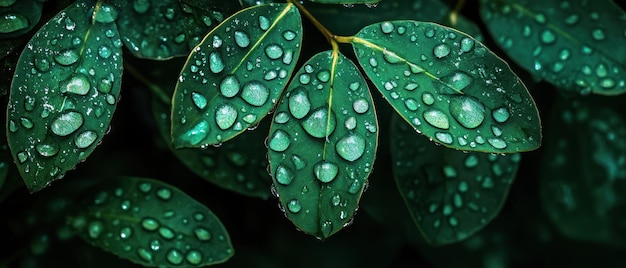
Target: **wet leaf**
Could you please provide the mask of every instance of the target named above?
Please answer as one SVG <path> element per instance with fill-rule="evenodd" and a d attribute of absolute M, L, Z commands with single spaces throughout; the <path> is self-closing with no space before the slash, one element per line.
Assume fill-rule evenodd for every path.
<path fill-rule="evenodd" d="M 533 100 L 520 80 L 510 69 L 508 65 L 475 39 L 453 29 L 432 23 L 409 21 L 394 21 L 374 24 L 362 29 L 352 40 L 358 61 L 374 84 L 396 111 L 416 130 L 435 141 L 448 147 L 461 150 L 504 153 L 526 151 L 538 148 L 541 140 L 541 127 L 537 109 Z"/>
<path fill-rule="evenodd" d="M 205 147 L 212 144 L 219 144 L 230 139 L 243 132 L 249 127 L 255 125 L 271 111 L 284 89 L 294 69 L 299 55 L 302 38 L 302 27 L 299 12 L 293 4 L 267 4 L 245 9 L 226 20 L 207 35 L 203 41 L 189 56 L 179 78 L 173 98 L 172 119 L 172 135 L 175 148 L 192 147 Z"/>
<path fill-rule="evenodd" d="M 267 172 L 266 148 L 264 142 L 269 128 L 268 124 L 261 123 L 259 127 L 253 131 L 249 131 L 218 147 L 211 147 L 201 150 L 190 148 L 172 149 L 173 154 L 189 169 L 206 180 L 226 189 L 245 195 L 267 199 L 270 193 L 271 179 Z M 155 98 L 152 104 L 154 117 L 162 136 L 167 143 L 171 146 L 170 127 L 170 108 Z"/>
<path fill-rule="evenodd" d="M 268 139 L 270 167 L 276 192 L 288 218 L 303 232 L 322 238 L 327 238 L 340 230 L 351 221 L 372 168 L 377 146 L 378 129 L 374 104 L 364 79 L 354 63 L 341 54 L 327 51 L 316 54 L 300 69 L 289 86 L 287 92 L 276 109 Z"/>
<path fill-rule="evenodd" d="M 39 0 L 8 0 L 0 2 L 0 39 L 10 39 L 25 34 L 36 26 L 41 17 L 43 6 L 43 1 Z"/>
<path fill-rule="evenodd" d="M 67 223 L 79 232 L 79 236 L 90 244 L 97 246 L 120 257 L 142 265 L 151 267 L 162 266 L 179 267 L 202 266 L 221 263 L 229 259 L 234 253 L 227 231 L 211 210 L 173 186 L 152 179 L 133 177 L 124 177 L 112 180 L 107 180 L 95 187 L 93 191 L 85 194 L 84 202 L 75 215 Z"/>
<path fill-rule="evenodd" d="M 200 6 L 198 1 L 190 0 L 183 1 L 175 0 L 138 0 L 134 1 L 121 1 L 119 5 L 119 18 L 117 22 L 124 44 L 130 51 L 134 55 L 141 58 L 156 59 L 162 60 L 168 58 L 188 55 L 192 48 L 202 40 L 203 36 L 235 11 L 232 7 L 234 1 L 221 1 L 222 3 L 213 3 L 218 1 L 205 2 Z"/>
<path fill-rule="evenodd" d="M 603 99 L 600 105 L 589 105 L 578 102 L 568 103 L 560 102 L 555 105 L 549 121 L 550 128 L 546 131 L 546 144 L 540 174 L 540 187 L 543 206 L 547 215 L 561 233 L 571 239 L 612 245 L 623 247 L 626 236 L 626 229 L 622 223 L 625 219 L 623 211 L 626 206 L 626 157 L 626 123 L 622 115 L 605 105 Z"/>
<path fill-rule="evenodd" d="M 119 97 L 122 69 L 121 42 L 114 22 L 116 14 L 107 6 L 99 3 L 96 7 L 88 5 L 91 1 L 80 1 L 56 15 L 38 31 L 30 41 L 19 59 L 11 88 L 8 108 L 7 136 L 13 156 L 24 181 L 31 192 L 40 190 L 54 180 L 61 178 L 64 174 L 90 155 L 102 138 L 108 128 Z"/>
<path fill-rule="evenodd" d="M 326 4 L 371 4 L 381 2 L 381 0 L 311 0 L 309 1 L 319 3 Z"/>
<path fill-rule="evenodd" d="M 515 177 L 520 160 L 520 154 L 499 155 L 476 152 L 466 153 L 436 145 L 424 137 L 415 135 L 412 129 L 396 116 L 392 122 L 391 159 L 394 164 L 393 171 L 399 190 L 417 226 L 427 241 L 434 245 L 442 245 L 462 241 L 480 230 L 498 215 Z"/>
<path fill-rule="evenodd" d="M 589 2 L 585 1 L 560 1 L 506 0 L 490 1 L 482 0 L 481 14 L 489 31 L 506 53 L 517 63 L 539 79 L 544 79 L 566 92 L 585 94 L 593 93 L 607 95 L 620 94 L 626 92 L 626 51 L 622 48 L 626 40 L 626 16 L 623 10 L 612 1 Z"/>

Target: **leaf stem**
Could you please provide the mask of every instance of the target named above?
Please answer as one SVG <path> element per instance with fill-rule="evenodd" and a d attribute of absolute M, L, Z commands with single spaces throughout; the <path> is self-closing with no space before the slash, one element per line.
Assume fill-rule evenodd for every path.
<path fill-rule="evenodd" d="M 152 93 L 156 95 L 159 100 L 164 104 L 166 105 L 170 105 L 171 101 L 170 97 L 158 86 L 153 83 L 133 66 L 131 64 L 125 63 L 124 64 L 124 69 L 127 71 L 138 80 L 143 83 L 149 88 Z"/>
<path fill-rule="evenodd" d="M 296 0 L 287 0 L 287 2 L 294 4 L 298 9 L 301 12 L 305 15 L 326 38 L 331 44 L 331 46 L 334 41 L 334 35 L 309 12 L 305 7 Z"/>
<path fill-rule="evenodd" d="M 454 9 L 450 12 L 449 17 L 451 24 L 451 26 L 455 27 L 458 21 L 458 15 L 464 6 L 465 4 L 465 0 L 458 0 L 456 4 Z"/>

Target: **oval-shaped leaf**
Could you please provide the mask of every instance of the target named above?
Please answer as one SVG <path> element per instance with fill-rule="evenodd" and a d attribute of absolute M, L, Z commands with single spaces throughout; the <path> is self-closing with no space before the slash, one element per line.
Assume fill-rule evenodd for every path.
<path fill-rule="evenodd" d="M 600 105 L 587 105 L 579 102 L 569 103 L 557 103 L 550 118 L 550 127 L 546 132 L 546 145 L 540 172 L 540 185 L 543 207 L 548 217 L 563 235 L 572 239 L 614 245 L 623 246 L 626 239 L 624 226 L 620 223 L 624 221 L 626 186 L 623 181 L 626 177 L 626 123 L 622 115 L 606 106 L 604 99 Z"/>
<path fill-rule="evenodd" d="M 187 55 L 202 39 L 207 32 L 219 24 L 225 18 L 234 13 L 235 1 L 213 1 L 200 3 L 196 0 L 145 0 L 133 1 L 119 0 L 119 18 L 117 22 L 124 45 L 137 57 L 160 60 Z M 217 5 L 213 2 L 222 2 Z"/>
<path fill-rule="evenodd" d="M 67 223 L 79 232 L 79 236 L 89 243 L 135 263 L 152 267 L 161 266 L 178 267 L 201 266 L 225 262 L 234 254 L 227 231 L 212 211 L 173 186 L 152 179 L 132 177 L 124 177 L 100 183 L 93 191 L 86 194 L 82 204 L 76 214 Z"/>
<path fill-rule="evenodd" d="M 226 20 L 207 35 L 200 45 L 190 54 L 179 78 L 173 98 L 172 117 L 172 135 L 175 148 L 190 147 L 205 147 L 211 144 L 219 144 L 232 138 L 255 125 L 271 111 L 284 89 L 294 69 L 299 55 L 302 38 L 302 27 L 299 12 L 293 4 L 268 4 L 244 9 Z"/>
<path fill-rule="evenodd" d="M 429 243 L 436 245 L 450 244 L 463 240 L 479 231 L 498 215 L 514 180 L 521 157 L 519 153 L 508 155 L 500 155 L 476 152 L 467 153 L 436 145 L 424 137 L 416 135 L 412 129 L 396 116 L 393 117 L 391 133 L 391 155 L 393 166 L 393 173 L 399 190 L 418 228 Z"/>
<path fill-rule="evenodd" d="M 620 94 L 626 92 L 626 51 L 622 48 L 626 40 L 626 16 L 623 10 L 612 1 L 567 1 L 549 0 L 545 1 L 521 0 L 502 0 L 496 1 L 482 0 L 481 14 L 489 31 L 506 53 L 517 63 L 536 77 L 548 81 L 564 91 L 585 94 L 593 93 L 607 95 Z"/>
<path fill-rule="evenodd" d="M 89 156 L 107 131 L 119 97 L 122 70 L 121 43 L 117 29 L 114 23 L 116 12 L 109 6 L 98 3 L 95 7 L 87 5 L 93 1 L 80 1 L 56 15 L 38 31 L 30 41 L 20 57 L 12 84 L 7 112 L 7 136 L 12 153 L 23 179 L 30 191 L 38 191 L 54 180 L 62 177 L 64 173 Z"/>
<path fill-rule="evenodd" d="M 288 218 L 303 232 L 325 239 L 340 230 L 351 221 L 372 168 L 377 147 L 378 128 L 374 105 L 366 82 L 353 62 L 338 52 L 327 51 L 316 54 L 298 71 L 276 110 L 268 139 L 269 152 L 268 156 L 275 189 Z"/>
<path fill-rule="evenodd" d="M 41 17 L 43 6 L 43 1 L 37 0 L 9 0 L 0 2 L 0 39 L 7 39 L 22 35 L 26 33 L 35 27 L 39 21 Z"/>
<path fill-rule="evenodd" d="M 541 127 L 537 109 L 533 100 L 519 78 L 512 72 L 507 64 L 491 52 L 482 44 L 471 37 L 453 29 L 432 23 L 409 21 L 392 21 L 378 23 L 365 27 L 351 40 L 360 64 L 374 84 L 399 114 L 414 128 L 435 141 L 448 147 L 462 150 L 505 153 L 533 150 L 539 147 L 541 139 Z"/>

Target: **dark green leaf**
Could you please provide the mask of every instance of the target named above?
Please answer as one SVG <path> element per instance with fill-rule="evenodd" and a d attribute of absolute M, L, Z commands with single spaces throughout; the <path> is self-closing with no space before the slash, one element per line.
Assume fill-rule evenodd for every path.
<path fill-rule="evenodd" d="M 626 91 L 626 50 L 622 48 L 626 41 L 626 14 L 612 1 L 592 1 L 528 0 L 482 0 L 481 15 L 493 37 L 512 59 L 539 79 L 544 79 L 565 91 L 583 94 L 593 93 L 607 95 L 621 94 Z"/>
<path fill-rule="evenodd" d="M 39 21 L 42 13 L 43 1 L 39 0 L 6 0 L 1 2 L 0 3 L 0 39 L 7 39 L 16 37 L 24 34 L 32 29 Z"/>
<path fill-rule="evenodd" d="M 243 132 L 249 127 L 255 125 L 271 111 L 284 89 L 294 69 L 299 55 L 302 38 L 301 19 L 298 11 L 293 4 L 268 4 L 245 9 L 226 20 L 207 35 L 200 45 L 190 54 L 178 81 L 172 102 L 172 135 L 175 148 L 190 147 L 205 147 L 212 144 L 219 144 L 230 139 Z"/>
<path fill-rule="evenodd" d="M 374 24 L 362 29 L 352 40 L 358 60 L 368 76 L 386 99 L 403 118 L 419 132 L 448 147 L 463 150 L 504 153 L 533 150 L 539 147 L 541 139 L 541 127 L 537 109 L 526 88 L 505 62 L 496 56 L 481 43 L 461 32 L 432 23 L 409 21 L 393 21 Z"/>
<path fill-rule="evenodd" d="M 337 52 L 326 51 L 317 54 L 304 64 L 290 84 L 286 93 L 276 110 L 268 139 L 269 159 L 274 185 L 287 216 L 301 231 L 325 239 L 340 230 L 351 221 L 372 168 L 377 146 L 378 129 L 374 104 L 364 79 L 353 62 Z"/>
<path fill-rule="evenodd" d="M 97 186 L 95 190 L 85 195 L 84 202 L 79 211 L 67 223 L 79 232 L 79 236 L 89 243 L 136 263 L 146 266 L 170 266 L 177 267 L 200 266 L 221 263 L 229 259 L 234 253 L 228 233 L 217 217 L 206 207 L 175 187 L 151 179 L 131 177 L 126 177 L 107 181 Z"/>
<path fill-rule="evenodd" d="M 108 6 L 99 4 L 95 7 L 88 5 L 92 1 L 80 1 L 56 15 L 35 34 L 20 57 L 11 88 L 8 109 L 7 135 L 12 154 L 29 191 L 38 191 L 54 180 L 62 177 L 65 172 L 73 168 L 91 154 L 107 130 L 118 100 L 122 73 L 121 42 L 114 22 L 116 13 Z"/>
<path fill-rule="evenodd" d="M 475 152 L 466 153 L 436 145 L 424 137 L 416 135 L 412 129 L 396 116 L 392 122 L 391 137 L 393 172 L 400 192 L 416 223 L 423 235 L 431 244 L 438 245 L 453 243 L 463 240 L 482 229 L 497 215 L 508 194 L 509 189 L 514 180 L 520 160 L 520 154 L 500 155 Z"/>
<path fill-rule="evenodd" d="M 248 131 L 219 147 L 211 147 L 201 150 L 185 148 L 177 149 L 171 149 L 175 156 L 189 169 L 206 180 L 226 189 L 245 195 L 267 199 L 270 193 L 271 179 L 267 172 L 266 148 L 264 142 L 269 128 L 268 124 L 260 123 L 263 125 L 252 131 Z M 170 127 L 170 108 L 155 98 L 153 102 L 153 113 L 160 131 L 167 144 L 171 146 Z"/>
<path fill-rule="evenodd" d="M 605 106 L 604 99 L 601 105 L 593 106 L 580 103 L 558 103 L 554 109 L 549 122 L 550 129 L 546 131 L 546 145 L 541 168 L 540 179 L 541 195 L 544 208 L 548 216 L 563 235 L 572 239 L 623 246 L 626 239 L 626 230 L 623 224 L 626 205 L 626 125 L 622 115 Z"/>

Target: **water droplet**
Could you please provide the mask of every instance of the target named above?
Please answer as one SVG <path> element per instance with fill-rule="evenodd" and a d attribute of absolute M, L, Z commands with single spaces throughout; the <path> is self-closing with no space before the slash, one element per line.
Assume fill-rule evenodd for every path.
<path fill-rule="evenodd" d="M 157 230 L 160 226 L 159 222 L 153 218 L 147 217 L 142 220 L 141 224 L 144 229 L 148 231 L 153 231 Z"/>
<path fill-rule="evenodd" d="M 101 235 L 104 230 L 104 225 L 99 221 L 94 221 L 90 223 L 88 227 L 88 234 L 90 238 L 96 239 Z"/>
<path fill-rule="evenodd" d="M 276 130 L 273 135 L 269 142 L 269 148 L 277 152 L 282 152 L 286 150 L 290 145 L 291 143 L 291 138 L 288 133 L 282 130 Z"/>
<path fill-rule="evenodd" d="M 158 230 L 160 236 L 167 240 L 170 240 L 174 238 L 175 234 L 170 228 L 162 226 Z"/>
<path fill-rule="evenodd" d="M 133 232 L 131 227 L 126 226 L 121 228 L 120 233 L 119 235 L 121 239 L 127 239 L 131 237 Z"/>
<path fill-rule="evenodd" d="M 565 23 L 569 25 L 572 25 L 578 22 L 579 18 L 579 16 L 575 14 L 572 14 L 565 18 Z"/>
<path fill-rule="evenodd" d="M 543 43 L 547 44 L 551 44 L 555 42 L 556 38 L 556 36 L 552 30 L 546 29 L 541 34 L 540 38 Z"/>
<path fill-rule="evenodd" d="M 112 54 L 112 51 L 110 47 L 105 45 L 101 45 L 98 50 L 98 52 L 99 56 L 105 59 L 109 58 Z"/>
<path fill-rule="evenodd" d="M 156 192 L 157 197 L 159 197 L 161 199 L 166 201 L 170 199 L 172 195 L 172 193 L 169 189 L 163 188 L 162 188 L 157 191 Z"/>
<path fill-rule="evenodd" d="M 270 25 L 270 22 L 268 18 L 264 16 L 259 16 L 259 25 L 261 29 L 265 31 L 269 29 Z"/>
<path fill-rule="evenodd" d="M 461 40 L 461 51 L 466 52 L 470 52 L 474 47 L 475 42 L 474 41 L 473 39 L 466 37 Z"/>
<path fill-rule="evenodd" d="M 224 70 L 225 66 L 221 56 L 220 56 L 218 52 L 214 51 L 210 53 L 209 58 L 209 68 L 212 72 L 216 74 L 219 73 Z"/>
<path fill-rule="evenodd" d="M 171 264 L 177 265 L 181 264 L 183 260 L 183 256 L 181 252 L 176 249 L 172 249 L 168 251 L 166 258 Z"/>
<path fill-rule="evenodd" d="M 438 128 L 443 129 L 448 129 L 449 127 L 449 121 L 447 115 L 441 111 L 436 109 L 427 109 L 423 114 L 424 119 L 431 125 Z"/>
<path fill-rule="evenodd" d="M 185 141 L 192 145 L 196 145 L 198 144 L 207 137 L 209 130 L 209 124 L 206 120 L 202 120 L 191 129 L 186 132 L 180 136 L 180 139 Z"/>
<path fill-rule="evenodd" d="M 112 7 L 108 5 L 105 4 L 100 6 L 100 8 L 95 11 L 94 17 L 95 21 L 102 23 L 109 23 L 114 22 L 117 18 L 118 15 L 117 10 Z"/>
<path fill-rule="evenodd" d="M 219 87 L 220 89 L 221 94 L 226 97 L 229 98 L 233 97 L 239 93 L 240 87 L 239 80 L 234 76 L 226 76 L 221 82 Z"/>
<path fill-rule="evenodd" d="M 30 129 L 34 126 L 33 122 L 29 119 L 24 117 L 21 117 L 20 120 L 21 125 L 26 128 L 29 129 Z"/>
<path fill-rule="evenodd" d="M 290 30 L 286 30 L 288 31 L 283 32 L 283 38 L 288 41 L 291 41 L 295 39 L 297 35 L 296 33 Z"/>
<path fill-rule="evenodd" d="M 489 144 L 491 144 L 494 148 L 499 149 L 503 149 L 507 147 L 507 145 L 505 141 L 501 139 L 497 138 L 491 138 L 487 140 Z"/>
<path fill-rule="evenodd" d="M 275 177 L 277 182 L 284 185 L 289 185 L 293 179 L 294 178 L 293 173 L 290 169 L 282 165 L 280 165 L 276 168 L 276 172 Z"/>
<path fill-rule="evenodd" d="M 137 251 L 138 256 L 145 261 L 150 262 L 152 262 L 153 258 L 152 257 L 152 253 L 151 253 L 147 250 L 143 248 L 139 248 Z"/>
<path fill-rule="evenodd" d="M 367 100 L 363 99 L 359 99 L 354 101 L 352 106 L 353 106 L 354 111 L 360 114 L 366 113 L 369 109 L 369 104 Z"/>
<path fill-rule="evenodd" d="M 186 256 L 186 260 L 191 264 L 193 265 L 197 265 L 201 263 L 202 261 L 202 255 L 199 251 L 195 250 L 192 250 L 188 252 Z"/>
<path fill-rule="evenodd" d="M 435 135 L 436 139 L 443 143 L 448 144 L 452 144 L 453 140 L 453 138 L 451 135 L 451 134 L 444 132 L 436 132 Z"/>
<path fill-rule="evenodd" d="M 336 150 L 339 155 L 343 158 L 348 161 L 354 161 L 358 159 L 363 155 L 365 151 L 365 147 L 366 143 L 364 138 L 363 138 L 357 134 L 353 134 L 351 133 L 341 138 L 336 144 Z"/>
<path fill-rule="evenodd" d="M 330 79 L 330 72 L 326 70 L 321 70 L 323 71 L 318 72 L 317 77 L 318 80 L 325 83 L 329 81 Z"/>
<path fill-rule="evenodd" d="M 68 92 L 71 93 L 80 95 L 84 95 L 88 94 L 89 90 L 91 89 L 91 85 L 88 79 L 85 75 L 81 74 L 76 74 L 78 75 L 73 76 L 67 80 L 62 83 L 61 88 L 61 92 L 64 93 Z"/>
<path fill-rule="evenodd" d="M 73 64 L 77 62 L 80 56 L 75 50 L 71 49 L 67 49 L 62 51 L 54 57 L 55 61 L 59 64 L 61 65 L 68 66 Z"/>
<path fill-rule="evenodd" d="M 212 237 L 211 233 L 207 230 L 203 228 L 199 227 L 194 229 L 194 233 L 197 239 L 201 241 L 209 241 Z"/>
<path fill-rule="evenodd" d="M 305 117 L 309 113 L 311 106 L 309 99 L 305 91 L 298 91 L 298 92 L 290 96 L 288 106 L 290 112 L 293 117 L 297 119 L 301 119 Z"/>
<path fill-rule="evenodd" d="M 301 124 L 305 131 L 310 135 L 317 138 L 323 138 L 328 136 L 334 131 L 336 124 L 336 119 L 333 113 L 329 114 L 327 107 L 323 107 L 316 110 L 307 117 Z"/>
<path fill-rule="evenodd" d="M 434 55 L 438 58 L 442 58 L 448 55 L 449 55 L 450 51 L 451 51 L 449 46 L 446 44 L 440 44 L 436 46 L 435 46 L 433 50 Z"/>
<path fill-rule="evenodd" d="M 251 105 L 259 107 L 263 105 L 267 102 L 270 93 L 268 89 L 261 83 L 256 81 L 252 81 L 244 85 L 241 95 L 242 99 Z"/>
<path fill-rule="evenodd" d="M 601 41 L 605 39 L 605 34 L 603 30 L 598 28 L 592 31 L 592 35 L 593 39 L 597 41 Z"/>
<path fill-rule="evenodd" d="M 427 92 L 424 92 L 422 95 L 422 101 L 427 105 L 432 105 L 434 103 L 435 99 L 433 95 Z"/>
<path fill-rule="evenodd" d="M 382 22 L 381 25 L 381 31 L 386 34 L 388 34 L 394 31 L 394 25 L 390 22 Z"/>
<path fill-rule="evenodd" d="M 274 122 L 275 122 L 279 124 L 284 124 L 288 122 L 290 118 L 288 114 L 285 112 L 280 112 L 276 114 L 274 118 Z"/>
<path fill-rule="evenodd" d="M 294 165 L 294 167 L 298 170 L 300 170 L 304 168 L 307 164 L 305 160 L 300 157 L 296 155 L 292 155 L 292 156 L 291 160 Z"/>
<path fill-rule="evenodd" d="M 471 154 L 467 156 L 464 162 L 465 166 L 468 168 L 472 168 L 477 166 L 478 164 L 478 157 L 477 157 L 473 154 Z"/>
<path fill-rule="evenodd" d="M 293 199 L 289 201 L 287 205 L 288 210 L 293 213 L 297 213 L 301 211 L 302 207 L 302 206 L 298 200 L 297 199 Z"/>
<path fill-rule="evenodd" d="M 419 104 L 418 103 L 415 99 L 411 98 L 407 98 L 404 102 L 405 105 L 407 109 L 411 111 L 415 111 L 419 108 Z"/>
<path fill-rule="evenodd" d="M 39 143 L 36 147 L 37 152 L 41 155 L 45 157 L 48 157 L 56 155 L 58 152 L 58 148 L 56 145 L 52 144 Z"/>
<path fill-rule="evenodd" d="M 74 133 L 77 129 L 81 127 L 84 121 L 83 116 L 79 113 L 74 111 L 70 111 L 63 114 L 56 118 L 52 123 L 50 127 L 53 133 L 59 136 L 66 136 Z"/>
<path fill-rule="evenodd" d="M 375 67 L 379 64 L 377 64 L 377 60 L 376 59 L 372 57 L 372 58 L 369 59 L 369 64 L 372 66 L 370 67 Z"/>
<path fill-rule="evenodd" d="M 34 63 L 35 67 L 36 68 L 41 72 L 45 72 L 49 70 L 50 68 L 50 62 L 48 61 L 49 60 L 44 58 L 42 59 L 35 59 Z"/>
<path fill-rule="evenodd" d="M 208 102 L 205 96 L 199 93 L 194 91 L 191 95 L 193 103 L 197 107 L 201 110 L 205 108 L 207 106 Z"/>
<path fill-rule="evenodd" d="M 215 118 L 217 124 L 220 129 L 225 130 L 231 127 L 235 122 L 238 116 L 238 112 L 237 111 L 234 107 L 229 104 L 224 104 L 222 105 L 216 109 Z"/>
<path fill-rule="evenodd" d="M 484 121 L 485 115 L 485 109 L 482 103 L 472 97 L 464 97 L 460 97 L 452 98 L 449 105 L 450 113 L 462 126 L 472 129 L 477 127 Z"/>
<path fill-rule="evenodd" d="M 77 148 L 82 149 L 86 148 L 90 146 L 95 142 L 97 138 L 97 134 L 93 131 L 88 130 L 81 133 L 76 136 L 74 142 Z"/>
<path fill-rule="evenodd" d="M 28 19 L 24 16 L 20 14 L 10 13 L 5 13 L 0 19 L 0 34 L 10 33 L 14 32 L 28 28 L 29 24 Z"/>
<path fill-rule="evenodd" d="M 333 229 L 333 225 L 331 221 L 326 221 L 322 223 L 321 228 L 322 234 L 324 237 L 328 237 L 331 233 Z"/>
<path fill-rule="evenodd" d="M 275 44 L 269 44 L 265 49 L 265 53 L 270 59 L 274 60 L 278 59 L 283 56 L 284 51 L 283 50 L 279 45 Z"/>
<path fill-rule="evenodd" d="M 502 123 L 508 120 L 510 116 L 509 111 L 506 107 L 501 107 L 492 111 L 492 116 L 496 122 Z"/>
<path fill-rule="evenodd" d="M 150 246 L 151 250 L 156 251 L 157 251 L 161 248 L 160 241 L 156 239 L 150 242 Z"/>
<path fill-rule="evenodd" d="M 248 47 L 250 43 L 250 40 L 248 34 L 242 31 L 235 31 L 235 42 L 239 47 L 244 48 Z"/>
<path fill-rule="evenodd" d="M 314 173 L 317 179 L 323 183 L 327 183 L 333 181 L 336 177 L 338 173 L 339 169 L 337 165 L 333 163 L 324 161 L 319 163 L 314 166 Z"/>
<path fill-rule="evenodd" d="M 458 72 L 454 73 L 453 75 L 442 78 L 442 82 L 443 81 L 449 85 L 454 90 L 458 92 L 460 92 L 463 90 L 472 83 L 473 79 L 471 76 L 463 72 Z"/>

